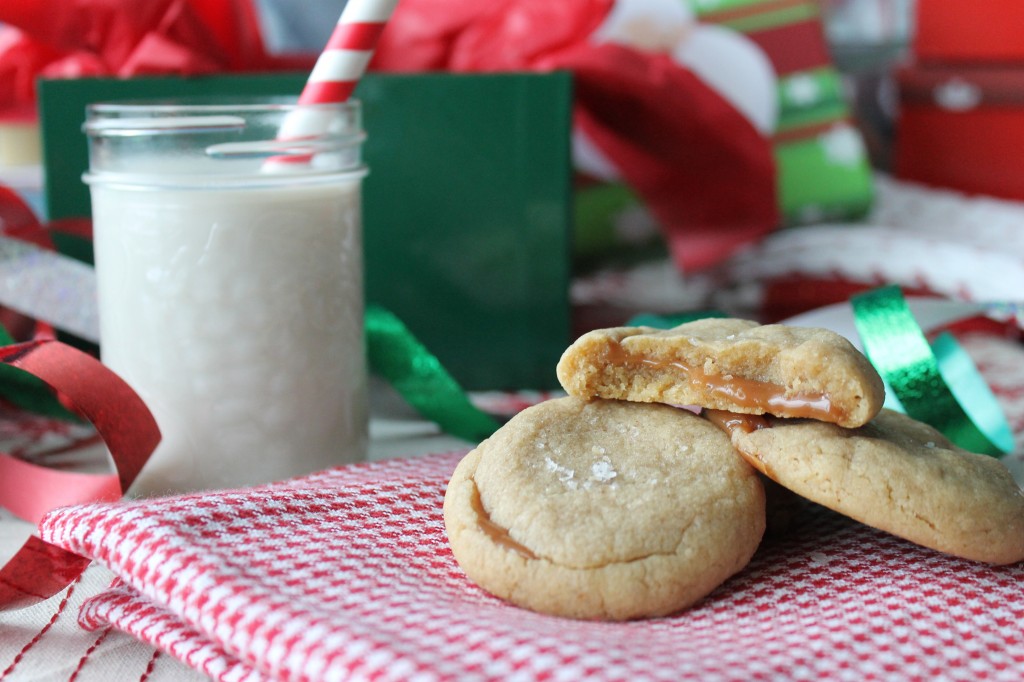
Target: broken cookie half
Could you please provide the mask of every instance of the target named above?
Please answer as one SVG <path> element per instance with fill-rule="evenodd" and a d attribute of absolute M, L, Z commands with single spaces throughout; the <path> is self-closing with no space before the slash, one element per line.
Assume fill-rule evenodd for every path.
<path fill-rule="evenodd" d="M 571 395 L 586 398 L 595 397 L 679 405 L 692 405 L 747 414 L 767 414 L 790 418 L 808 418 L 854 428 L 866 424 L 881 410 L 884 400 L 884 383 L 870 362 L 845 338 L 826 329 L 758 324 L 748 320 L 715 318 L 694 321 L 666 330 L 643 327 L 624 327 L 594 330 L 581 336 L 564 352 L 556 370 L 561 385 Z"/>

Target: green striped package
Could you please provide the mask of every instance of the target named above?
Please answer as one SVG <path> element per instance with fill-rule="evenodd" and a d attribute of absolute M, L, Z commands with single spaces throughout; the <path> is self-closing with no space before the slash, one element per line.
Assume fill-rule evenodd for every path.
<path fill-rule="evenodd" d="M 719 43 L 746 43 L 745 51 L 762 53 L 777 96 L 776 109 L 768 114 L 772 122 L 770 129 L 759 128 L 770 139 L 777 170 L 778 203 L 783 225 L 855 218 L 867 212 L 873 196 L 870 166 L 863 139 L 851 119 L 840 74 L 834 66 L 825 37 L 817 0 L 680 0 L 693 21 L 683 40 L 695 40 L 701 30 Z M 581 183 L 576 192 L 576 251 L 583 256 L 597 255 L 604 249 L 655 238 L 659 232 L 631 189 L 618 183 Z M 736 62 L 723 51 L 683 65 L 693 69 L 713 88 L 729 99 L 730 82 L 757 76 L 757 72 L 737 73 Z M 684 46 L 672 54 L 687 54 Z M 720 75 L 707 69 L 722 69 Z"/>

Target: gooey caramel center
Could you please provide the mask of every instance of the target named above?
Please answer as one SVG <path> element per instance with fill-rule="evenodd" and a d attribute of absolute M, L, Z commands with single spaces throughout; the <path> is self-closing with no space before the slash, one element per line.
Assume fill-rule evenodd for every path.
<path fill-rule="evenodd" d="M 771 427 L 769 421 L 764 417 L 757 415 L 735 413 L 723 410 L 704 409 L 702 415 L 729 435 L 736 429 L 748 434 L 755 431 Z"/>
<path fill-rule="evenodd" d="M 763 429 L 771 428 L 771 422 L 763 416 L 758 415 L 742 414 L 721 410 L 706 409 L 702 411 L 702 416 L 722 430 L 732 439 L 736 432 L 741 432 L 747 434 Z M 767 464 L 756 452 L 748 453 L 738 448 L 746 461 L 771 479 L 776 478 L 773 472 Z"/>
<path fill-rule="evenodd" d="M 472 498 L 472 508 L 476 516 L 478 527 L 498 545 L 516 553 L 527 559 L 535 559 L 539 558 L 532 551 L 511 537 L 508 530 L 493 521 L 484 507 L 480 498 L 479 490 L 474 486 Z"/>
<path fill-rule="evenodd" d="M 692 386 L 700 392 L 725 399 L 737 407 L 781 416 L 809 418 L 831 422 L 841 421 L 845 416 L 833 403 L 828 395 L 823 393 L 799 392 L 787 396 L 785 387 L 772 383 L 726 374 L 707 374 L 702 368 L 691 366 L 678 359 L 669 360 L 654 358 L 627 350 L 618 342 L 610 342 L 607 359 L 615 365 L 631 368 L 648 367 L 661 372 L 672 372 L 680 375 Z"/>

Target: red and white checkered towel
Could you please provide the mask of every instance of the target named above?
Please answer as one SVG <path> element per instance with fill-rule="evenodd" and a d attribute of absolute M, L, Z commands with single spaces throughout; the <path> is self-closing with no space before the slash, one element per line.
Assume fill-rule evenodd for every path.
<path fill-rule="evenodd" d="M 261 488 L 146 501 L 78 506 L 52 512 L 40 526 L 45 540 L 91 557 L 113 569 L 124 583 L 89 600 L 79 618 L 87 629 L 115 625 L 218 680 L 547 680 L 631 680 L 868 679 L 1019 680 L 1024 665 L 1024 564 L 996 568 L 939 554 L 812 506 L 784 536 L 767 538 L 749 566 L 694 608 L 670 618 L 626 623 L 576 622 L 520 610 L 486 594 L 465 578 L 447 547 L 441 511 L 445 486 L 461 452 L 353 466 Z M 1024 426 L 1024 376 L 1019 345 L 984 339 L 982 370 L 1000 378 L 993 386 L 1019 438 Z M 1019 471 L 1024 458 L 1019 450 L 1009 458 Z"/>

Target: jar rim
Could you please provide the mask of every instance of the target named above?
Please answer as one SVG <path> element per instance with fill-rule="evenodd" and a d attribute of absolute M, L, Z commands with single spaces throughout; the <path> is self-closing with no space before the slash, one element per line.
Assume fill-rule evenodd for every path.
<path fill-rule="evenodd" d="M 287 174 L 266 173 L 262 174 L 244 174 L 233 176 L 211 176 L 205 175 L 164 177 L 151 174 L 140 174 L 114 171 L 92 170 L 83 173 L 82 180 L 85 184 L 142 191 L 191 190 L 251 189 L 261 187 L 282 187 L 290 185 L 301 185 L 305 186 L 343 182 L 356 182 L 365 177 L 369 171 L 365 165 L 360 165 L 343 169 L 325 169 L 314 172 Z"/>
<path fill-rule="evenodd" d="M 86 111 L 101 114 L 112 114 L 120 112 L 136 112 L 147 110 L 162 113 L 174 111 L 214 112 L 233 111 L 285 111 L 300 108 L 331 110 L 338 109 L 357 109 L 361 107 L 361 101 L 355 97 L 341 102 L 332 102 L 301 104 L 293 97 L 275 96 L 260 97 L 250 96 L 193 96 L 184 98 L 135 99 L 93 102 L 86 105 Z"/>
<path fill-rule="evenodd" d="M 356 99 L 333 103 L 299 104 L 292 98 L 230 98 L 197 97 L 184 99 L 132 100 L 90 103 L 86 107 L 86 119 L 81 128 L 89 137 L 129 136 L 163 134 L 178 134 L 238 129 L 246 126 L 246 116 L 264 114 L 285 117 L 296 111 L 356 117 L 356 128 L 360 127 L 361 102 Z"/>

